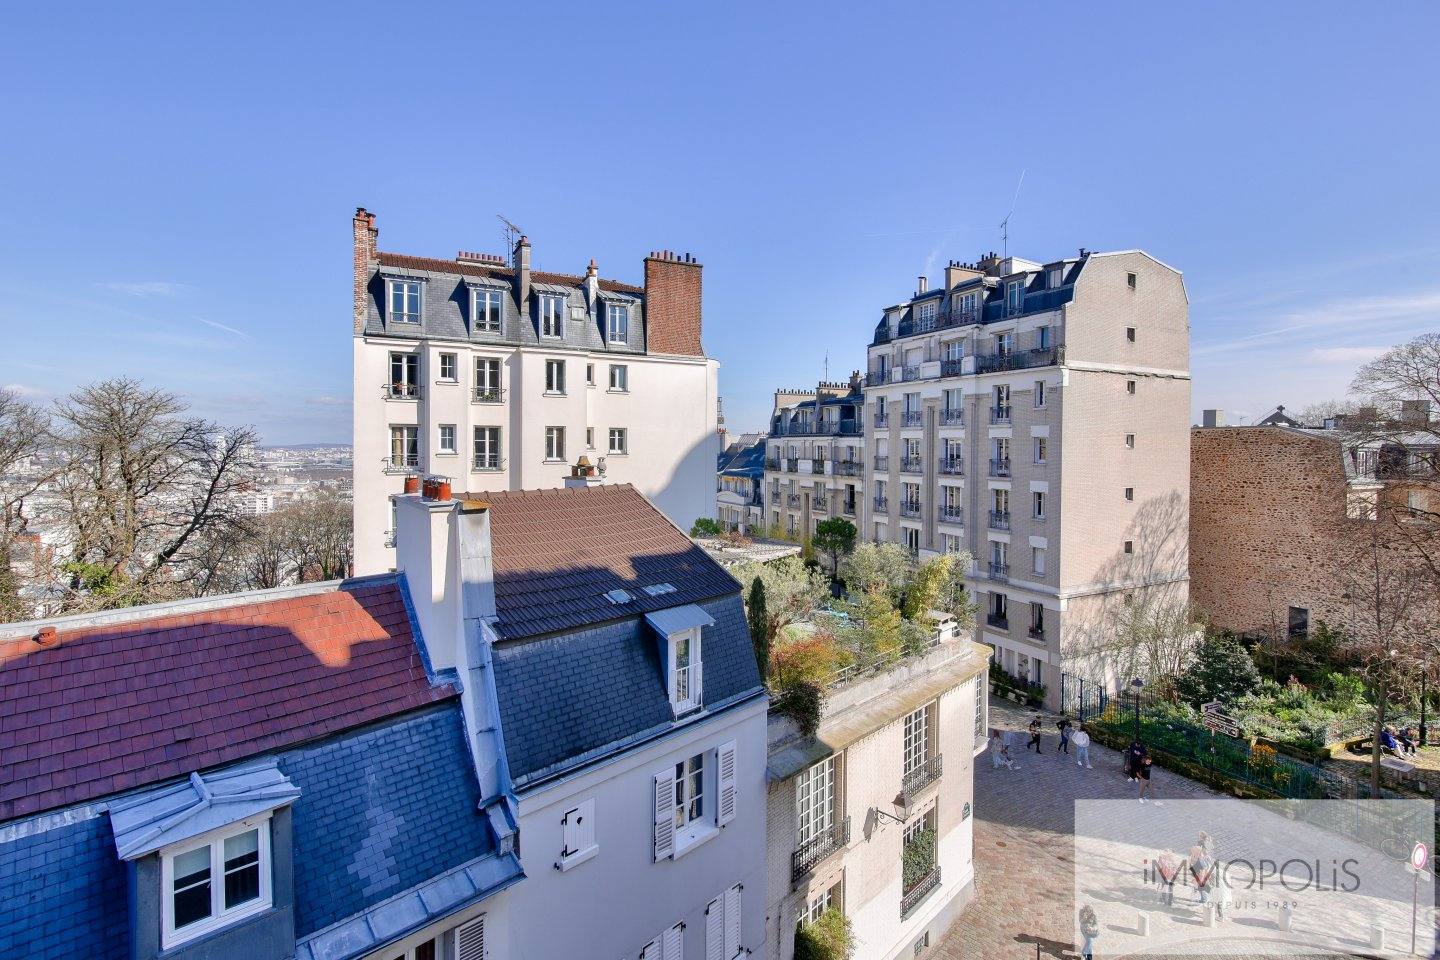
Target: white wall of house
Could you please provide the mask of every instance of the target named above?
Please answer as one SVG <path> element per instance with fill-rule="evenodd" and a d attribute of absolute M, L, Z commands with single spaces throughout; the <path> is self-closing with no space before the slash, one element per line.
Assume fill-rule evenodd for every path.
<path fill-rule="evenodd" d="M 833 694 L 819 736 L 821 742 L 844 741 L 835 754 L 835 823 L 850 818 L 850 841 L 842 850 L 827 858 L 797 884 L 792 882 L 791 861 L 798 844 L 797 774 L 771 783 L 768 800 L 766 958 L 791 960 L 796 922 L 809 905 L 832 890 L 851 923 L 856 943 L 855 960 L 886 960 L 912 956 L 914 945 L 928 934 L 932 943 L 952 924 L 973 894 L 973 767 L 976 750 L 985 748 L 984 731 L 976 738 L 977 691 L 983 702 L 988 651 L 963 641 L 948 643 L 888 675 L 862 680 Z M 903 708 L 905 712 L 928 705 L 933 725 L 931 749 L 943 758 L 943 772 L 937 784 L 922 791 L 910 809 L 895 806 L 902 782 L 904 713 L 868 730 L 855 730 L 854 713 L 885 710 L 884 703 L 915 697 L 914 691 L 942 674 L 948 687 Z M 913 824 L 933 809 L 937 822 L 941 885 L 902 918 L 902 844 L 906 826 L 880 816 L 878 810 Z M 772 725 L 772 749 L 791 748 L 781 720 Z"/>
<path fill-rule="evenodd" d="M 630 483 L 687 532 L 696 518 L 713 515 L 714 466 L 719 450 L 717 426 L 718 362 L 709 358 L 612 354 L 577 350 L 358 337 L 354 338 L 354 464 L 355 572 L 361 575 L 389 570 L 394 564 L 394 550 L 387 546 L 387 532 L 393 529 L 388 496 L 402 491 L 405 469 L 388 469 L 391 426 L 414 425 L 418 430 L 419 471 L 450 476 L 456 492 L 560 487 L 571 463 L 581 455 L 605 459 L 607 483 Z M 413 352 L 420 355 L 420 399 L 386 399 L 391 352 Z M 499 403 L 472 403 L 476 356 L 501 359 L 504 400 Z M 500 426 L 503 464 L 500 470 L 475 470 L 471 454 L 475 426 Z M 566 389 L 563 396 L 546 394 L 546 360 L 565 361 Z M 546 427 L 565 427 L 565 460 L 546 460 Z M 609 390 L 609 368 L 613 363 L 628 366 L 628 392 Z M 441 353 L 457 354 L 457 380 L 440 381 Z M 440 450 L 440 425 L 454 425 L 457 447 L 453 454 Z M 609 429 L 626 429 L 628 453 L 609 451 Z M 594 364 L 595 385 L 586 384 L 586 367 Z"/>
<path fill-rule="evenodd" d="M 707 952 L 707 905 L 740 884 L 740 948 L 760 955 L 765 921 L 765 837 L 766 699 L 760 698 L 743 707 L 686 725 L 656 742 L 632 750 L 562 780 L 519 794 L 521 857 L 528 878 L 509 891 L 509 919 L 513 949 L 504 955 L 519 960 L 572 960 L 576 958 L 638 958 L 647 944 L 682 922 L 683 957 L 698 960 L 722 954 Z M 654 775 L 700 752 L 712 757 L 719 746 L 735 741 L 737 800 L 735 817 L 711 837 L 672 859 L 654 861 Z M 584 803 L 593 804 L 594 854 L 561 870 L 565 815 Z M 708 764 L 705 777 L 707 799 L 716 799 L 715 770 Z M 647 953 L 644 960 L 680 960 L 664 951 Z"/>

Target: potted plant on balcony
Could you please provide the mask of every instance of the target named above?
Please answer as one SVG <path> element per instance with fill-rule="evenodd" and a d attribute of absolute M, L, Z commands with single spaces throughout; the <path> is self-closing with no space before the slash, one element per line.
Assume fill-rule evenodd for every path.
<path fill-rule="evenodd" d="M 854 940 L 849 918 L 837 907 L 832 906 L 824 911 L 814 922 L 799 925 L 796 930 L 793 955 L 796 960 L 845 960 L 853 954 Z"/>

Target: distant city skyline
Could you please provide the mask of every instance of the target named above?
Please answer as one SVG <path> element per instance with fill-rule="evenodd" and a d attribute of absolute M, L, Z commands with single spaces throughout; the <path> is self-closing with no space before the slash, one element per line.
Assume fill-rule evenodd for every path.
<path fill-rule="evenodd" d="M 1343 395 L 1356 365 L 1440 323 L 1439 132 L 1422 122 L 1440 93 L 1428 44 L 1440 24 L 1438 7 L 1334 8 L 1300 19 L 1283 7 L 1060 8 L 1027 18 L 1012 44 L 976 13 L 949 5 L 920 6 L 896 15 L 867 7 L 820 19 L 784 6 L 613 10 L 554 4 L 544 21 L 574 26 L 542 35 L 551 69 L 539 69 L 533 42 L 488 45 L 479 71 L 472 58 L 439 55 L 424 32 L 376 35 L 386 7 L 309 5 L 288 12 L 284 31 L 262 29 L 252 12 L 193 6 L 151 18 L 97 3 L 78 15 L 36 6 L 15 10 L 0 41 L 0 80 L 27 95 L 7 103 L 0 241 L 0 384 L 43 399 L 122 373 L 177 392 L 213 420 L 255 424 L 268 443 L 350 442 L 349 216 L 362 203 L 379 214 L 380 248 L 450 257 L 460 248 L 504 253 L 498 213 L 526 227 L 539 268 L 579 274 L 593 256 L 606 276 L 639 283 L 642 257 L 656 247 L 692 251 L 705 265 L 705 347 L 721 362 L 720 389 L 732 432 L 762 428 L 776 387 L 801 386 L 859 369 L 881 308 L 911 294 L 916 276 L 1002 246 L 999 227 L 1025 174 L 1009 225 L 1009 253 L 1041 261 L 1089 250 L 1142 249 L 1184 271 L 1191 304 L 1195 409 L 1222 407 L 1235 423 Z M 456 8 L 446 18 L 448 36 L 537 37 L 529 8 Z"/>

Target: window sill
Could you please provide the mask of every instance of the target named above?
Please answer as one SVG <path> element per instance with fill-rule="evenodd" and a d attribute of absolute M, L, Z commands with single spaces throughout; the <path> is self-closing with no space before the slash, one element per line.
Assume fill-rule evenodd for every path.
<path fill-rule="evenodd" d="M 269 912 L 274 907 L 271 900 L 262 898 L 254 903 L 234 910 L 219 917 L 213 917 L 162 935 L 162 951 L 172 950 L 229 930 L 245 921 Z"/>
<path fill-rule="evenodd" d="M 456 451 L 439 451 L 434 455 L 438 458 L 447 457 L 455 457 L 459 455 Z"/>
<path fill-rule="evenodd" d="M 456 379 L 437 379 L 434 384 L 441 385 L 458 385 L 459 381 Z"/>
<path fill-rule="evenodd" d="M 542 392 L 542 396 L 551 397 L 563 397 L 567 396 L 566 392 L 560 391 L 547 390 Z"/>
<path fill-rule="evenodd" d="M 552 464 L 564 464 L 569 462 L 565 459 L 561 458 L 544 458 L 541 463 Z"/>
<path fill-rule="evenodd" d="M 678 860 L 684 855 L 719 835 L 721 829 L 716 825 L 707 821 L 677 835 L 675 840 L 674 853 L 674 859 Z"/>
<path fill-rule="evenodd" d="M 612 388 L 607 388 L 607 393 L 614 394 L 627 394 L 629 393 L 628 389 Z"/>
<path fill-rule="evenodd" d="M 617 451 L 613 449 L 607 452 L 607 457 L 624 457 L 628 456 L 628 451 Z"/>
<path fill-rule="evenodd" d="M 563 857 L 555 863 L 556 868 L 562 872 L 567 872 L 592 859 L 598 854 L 598 845 L 592 844 L 590 847 L 572 854 Z"/>

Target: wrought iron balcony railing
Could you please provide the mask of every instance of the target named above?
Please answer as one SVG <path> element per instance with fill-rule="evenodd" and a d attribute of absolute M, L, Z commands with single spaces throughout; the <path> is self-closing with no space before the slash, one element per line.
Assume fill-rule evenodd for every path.
<path fill-rule="evenodd" d="M 830 856 L 846 847 L 850 841 L 851 829 L 851 820 L 847 817 L 802 844 L 792 852 L 792 885 L 797 884 Z"/>
<path fill-rule="evenodd" d="M 917 427 L 922 425 L 923 421 L 923 412 L 918 410 L 911 410 L 902 412 L 902 427 Z"/>
<path fill-rule="evenodd" d="M 963 458 L 953 457 L 951 458 L 941 458 L 939 465 L 939 471 L 941 475 L 956 476 L 964 476 Z"/>
<path fill-rule="evenodd" d="M 901 904 L 901 920 L 907 919 L 912 912 L 935 890 L 939 888 L 941 880 L 941 868 L 937 862 L 932 871 L 916 883 L 912 889 L 902 895 Z"/>
<path fill-rule="evenodd" d="M 990 423 L 996 425 L 1012 423 L 1012 408 L 1008 406 L 990 408 Z"/>
<path fill-rule="evenodd" d="M 963 507 L 956 505 L 951 505 L 941 504 L 938 510 L 938 518 L 940 522 L 951 523 L 963 523 Z"/>
<path fill-rule="evenodd" d="M 418 468 L 418 454 L 405 454 L 401 455 L 394 455 L 381 459 L 385 472 L 390 473 L 411 471 Z"/>
<path fill-rule="evenodd" d="M 919 501 L 901 501 L 899 509 L 900 515 L 904 517 L 918 518 L 921 514 L 922 510 L 921 505 Z"/>
<path fill-rule="evenodd" d="M 503 402 L 505 394 L 504 388 L 490 387 L 475 387 L 472 391 L 471 402 L 478 403 L 497 404 Z"/>
<path fill-rule="evenodd" d="M 473 457 L 472 462 L 472 470 L 477 471 L 498 471 L 503 469 L 504 461 L 502 457 L 497 454 L 481 454 Z"/>
<path fill-rule="evenodd" d="M 878 511 L 886 511 L 888 508 L 888 498 L 881 496 L 874 497 L 873 503 L 874 509 Z"/>
<path fill-rule="evenodd" d="M 832 474 L 840 476 L 857 476 L 861 474 L 863 465 L 860 461 L 842 460 L 833 461 Z"/>
<path fill-rule="evenodd" d="M 1002 458 L 992 458 L 989 462 L 989 475 L 992 477 L 1007 477 L 1011 476 L 1011 462 L 1009 457 Z"/>
<path fill-rule="evenodd" d="M 992 561 L 988 565 L 988 575 L 989 579 L 1003 581 L 1008 579 L 1008 574 L 1009 568 L 1008 563 Z"/>
<path fill-rule="evenodd" d="M 382 385 L 385 398 L 390 399 L 419 400 L 422 393 L 421 386 L 415 383 L 401 382 L 395 382 Z"/>
<path fill-rule="evenodd" d="M 988 513 L 988 525 L 989 529 L 1001 531 L 1006 531 L 1010 529 L 1010 522 L 1011 516 L 1009 511 L 991 510 Z"/>
<path fill-rule="evenodd" d="M 964 426 L 964 411 L 961 409 L 943 409 L 940 414 L 940 421 L 942 425 L 953 426 Z"/>
<path fill-rule="evenodd" d="M 922 472 L 923 461 L 921 457 L 904 457 L 901 461 L 901 472 L 906 473 L 918 473 Z"/>
<path fill-rule="evenodd" d="M 943 756 L 936 753 L 904 775 L 901 786 L 900 799 L 903 806 L 909 807 L 921 792 L 939 779 L 943 771 Z"/>

